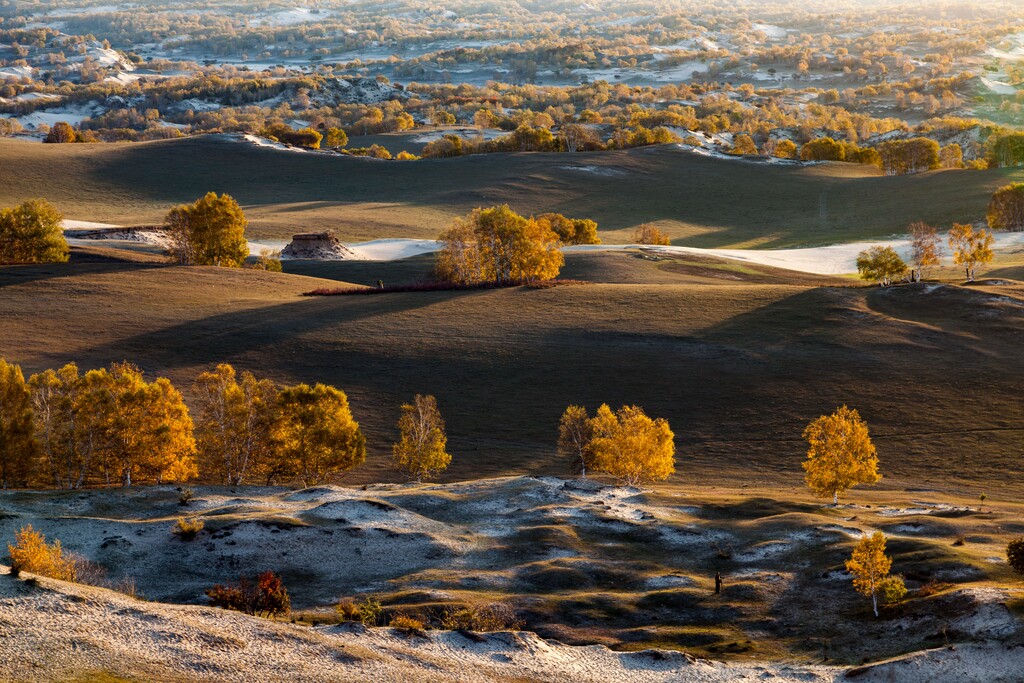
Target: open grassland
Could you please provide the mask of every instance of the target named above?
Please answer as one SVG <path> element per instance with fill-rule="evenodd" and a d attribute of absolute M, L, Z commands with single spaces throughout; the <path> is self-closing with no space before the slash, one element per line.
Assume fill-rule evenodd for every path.
<path fill-rule="evenodd" d="M 253 238 L 286 239 L 296 232 L 333 228 L 344 241 L 388 237 L 434 238 L 451 218 L 477 207 L 509 202 L 520 213 L 556 212 L 598 220 L 606 241 L 628 243 L 632 226 L 654 221 L 681 245 L 700 247 L 774 247 L 827 244 L 902 234 L 910 222 L 923 219 L 937 224 L 982 219 L 992 190 L 1024 175 L 1024 171 L 948 171 L 888 178 L 856 165 L 785 166 L 694 156 L 671 146 L 589 154 L 503 154 L 403 163 L 290 152 L 258 147 L 217 135 L 139 144 L 52 145 L 0 139 L 0 207 L 42 195 L 56 204 L 69 218 L 131 225 L 159 222 L 170 207 L 213 190 L 233 194 L 246 209 Z"/>
<path fill-rule="evenodd" d="M 1021 592 L 1001 556 L 1008 538 L 1023 531 L 1020 502 L 979 505 L 977 500 L 929 493 L 855 492 L 839 508 L 767 489 L 714 489 L 681 485 L 658 486 L 652 491 L 613 487 L 591 480 L 515 477 L 437 485 L 374 485 L 356 488 L 320 487 L 295 491 L 255 487 L 201 488 L 184 508 L 171 487 L 77 492 L 4 492 L 0 497 L 0 539 L 28 523 L 109 570 L 116 581 L 131 576 L 142 595 L 158 601 L 196 603 L 211 584 L 274 568 L 291 588 L 295 620 L 322 627 L 338 622 L 331 604 L 340 597 L 377 596 L 389 614 L 410 614 L 428 622 L 453 605 L 505 602 L 514 606 L 526 629 L 567 644 L 602 644 L 617 650 L 680 649 L 693 655 L 765 665 L 778 660 L 853 665 L 952 643 L 995 641 L 1007 646 L 1023 642 L 1019 617 Z M 880 529 L 887 534 L 895 571 L 904 575 L 911 590 L 907 603 L 874 620 L 867 600 L 854 592 L 842 565 L 862 532 Z M 206 529 L 192 542 L 182 542 L 169 531 L 181 513 L 203 519 Z M 251 627 L 237 625 L 221 632 L 232 640 L 214 650 L 245 648 Z M 24 635 L 0 639 L 0 651 L 23 643 Z M 712 591 L 715 571 L 726 577 L 721 596 Z M 0 599 L 13 580 L 0 576 Z M 120 630 L 108 626 L 105 639 Z"/>
<path fill-rule="evenodd" d="M 285 274 L 171 267 L 91 257 L 92 263 L 0 268 L 0 351 L 30 373 L 72 361 L 90 368 L 129 358 L 149 373 L 169 376 L 187 393 L 196 375 L 222 361 L 284 383 L 323 381 L 345 389 L 369 440 L 369 461 L 347 480 L 364 482 L 394 479 L 387 460 L 400 404 L 416 393 L 435 393 L 448 424 L 453 461 L 447 480 L 506 474 L 567 474 L 569 465 L 553 453 L 559 415 L 568 404 L 635 404 L 669 420 L 677 436 L 679 467 L 674 480 L 702 485 L 801 486 L 804 445 L 799 435 L 808 421 L 845 403 L 858 408 L 872 428 L 882 461 L 883 487 L 939 489 L 969 496 L 1019 497 L 1022 434 L 1020 341 L 1024 317 L 1024 285 L 1012 283 L 971 286 L 927 284 L 886 289 L 821 285 L 821 278 L 797 275 L 788 283 L 780 271 L 718 262 L 650 261 L 632 254 L 570 254 L 567 275 L 611 282 L 557 288 L 387 294 L 355 297 L 301 298 L 299 292 L 337 282 Z M 316 264 L 309 273 L 354 282 L 396 281 L 385 268 L 404 268 L 412 279 L 415 261 L 366 272 L 370 264 Z M 663 278 L 664 284 L 635 284 L 648 278 Z"/>

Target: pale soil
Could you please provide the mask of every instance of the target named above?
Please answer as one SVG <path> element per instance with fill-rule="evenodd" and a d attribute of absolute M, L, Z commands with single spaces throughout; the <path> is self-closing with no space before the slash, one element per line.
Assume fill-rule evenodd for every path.
<path fill-rule="evenodd" d="M 466 681 L 550 681 L 648 683 L 715 683 L 729 681 L 760 681 L 820 683 L 848 680 L 895 683 L 937 680 L 967 682 L 1018 681 L 1024 662 L 1024 647 L 983 644 L 928 651 L 857 670 L 839 667 L 774 664 L 727 664 L 692 658 L 682 653 L 652 650 L 634 653 L 613 652 L 602 646 L 573 647 L 545 640 L 527 632 L 503 632 L 472 639 L 456 632 L 438 631 L 410 637 L 388 628 L 365 629 L 354 625 L 310 627 L 274 622 L 210 608 L 143 602 L 106 590 L 43 579 L 34 587 L 9 576 L 0 576 L 0 680 L 33 682 L 95 676 L 101 674 L 166 681 Z"/>

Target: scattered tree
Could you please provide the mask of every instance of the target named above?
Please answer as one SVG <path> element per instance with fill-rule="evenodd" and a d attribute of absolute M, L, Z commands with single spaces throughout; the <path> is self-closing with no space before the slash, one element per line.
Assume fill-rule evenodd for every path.
<path fill-rule="evenodd" d="M 559 454 L 572 458 L 583 478 L 586 478 L 587 470 L 593 459 L 591 444 L 593 436 L 593 426 L 590 418 L 585 408 L 577 405 L 569 405 L 563 414 L 559 426 L 559 435 L 557 447 Z"/>
<path fill-rule="evenodd" d="M 349 139 L 345 131 L 339 128 L 333 127 L 327 130 L 325 138 L 328 147 L 335 148 L 341 148 L 347 146 Z"/>
<path fill-rule="evenodd" d="M 281 390 L 277 402 L 280 413 L 275 423 L 274 437 L 277 444 L 276 461 L 268 471 L 268 478 L 279 476 L 294 476 L 299 478 L 304 486 L 319 484 L 331 476 L 350 470 L 365 461 L 365 441 L 357 422 L 353 419 L 346 394 L 333 387 L 322 384 L 314 385 L 301 384 Z"/>
<path fill-rule="evenodd" d="M 878 604 L 879 593 L 883 596 L 883 603 L 900 601 L 906 593 L 902 577 L 889 575 L 893 559 L 885 554 L 886 539 L 883 533 L 876 531 L 871 536 L 865 535 L 854 549 L 850 560 L 845 563 L 846 568 L 853 576 L 853 587 L 863 595 L 871 598 L 875 617 L 879 617 Z"/>
<path fill-rule="evenodd" d="M 398 423 L 401 438 L 392 447 L 394 465 L 412 480 L 419 482 L 446 469 L 451 461 L 451 455 L 446 452 L 446 441 L 445 426 L 434 396 L 417 394 L 412 404 L 402 404 L 401 409 L 402 413 Z"/>
<path fill-rule="evenodd" d="M 45 143 L 79 143 L 85 141 L 81 132 L 77 131 L 67 122 L 56 122 L 50 129 L 43 141 Z"/>
<path fill-rule="evenodd" d="M 823 137 L 809 141 L 802 146 L 800 152 L 801 159 L 807 161 L 844 161 L 846 157 L 843 145 L 831 137 Z"/>
<path fill-rule="evenodd" d="M 169 252 L 172 260 L 183 265 L 212 265 L 226 267 L 242 267 L 249 255 L 248 245 L 244 234 L 247 222 L 242 209 L 234 199 L 226 194 L 221 195 L 211 192 L 189 205 L 182 205 L 171 210 L 165 219 L 165 226 L 170 238 Z"/>
<path fill-rule="evenodd" d="M 915 222 L 910 226 L 911 248 L 911 262 L 914 282 L 919 282 L 924 278 L 926 269 L 940 264 L 941 250 L 941 240 L 936 228 L 923 222 Z"/>
<path fill-rule="evenodd" d="M 735 137 L 732 147 L 728 153 L 735 155 L 754 155 L 758 154 L 758 149 L 752 138 L 746 134 L 741 134 Z"/>
<path fill-rule="evenodd" d="M 624 406 L 615 413 L 604 403 L 591 421 L 593 435 L 590 444 L 593 460 L 593 469 L 609 474 L 625 484 L 633 486 L 648 482 L 665 480 L 675 471 L 675 457 L 674 435 L 663 418 L 652 419 L 638 406 Z"/>
<path fill-rule="evenodd" d="M 949 233 L 948 243 L 953 254 L 954 263 L 964 266 L 967 282 L 974 282 L 977 266 L 991 262 L 994 256 L 992 245 L 994 241 L 992 234 L 983 229 L 975 230 L 972 225 L 954 223 Z"/>
<path fill-rule="evenodd" d="M 772 153 L 775 158 L 790 159 L 795 158 L 797 154 L 797 147 L 795 143 L 788 139 L 780 139 L 774 146 Z"/>
<path fill-rule="evenodd" d="M 671 244 L 671 240 L 669 236 L 653 225 L 647 222 L 636 227 L 632 235 L 632 239 L 633 243 L 647 245 L 667 246 Z"/>
<path fill-rule="evenodd" d="M 0 357 L 0 489 L 26 486 L 29 480 L 37 450 L 37 446 L 35 438 L 31 395 L 19 366 L 7 362 Z"/>
<path fill-rule="evenodd" d="M 443 245 L 436 258 L 435 273 L 439 279 L 458 284 L 471 284 L 483 282 L 510 284 L 556 278 L 565 258 L 559 249 L 559 237 L 550 227 L 534 219 L 528 219 L 513 212 L 508 205 L 485 209 L 476 209 L 466 218 L 457 219 L 439 238 Z"/>
<path fill-rule="evenodd" d="M 61 214 L 49 203 L 41 199 L 33 199 L 13 208 L 0 208 L 0 263 L 48 263 L 69 261 L 69 248 L 63 233 Z"/>
<path fill-rule="evenodd" d="M 875 246 L 859 253 L 855 264 L 862 279 L 878 282 L 882 287 L 887 286 L 907 271 L 907 267 L 903 260 L 893 248 L 888 246 Z"/>
<path fill-rule="evenodd" d="M 838 505 L 838 495 L 859 484 L 874 484 L 879 480 L 877 452 L 870 439 L 868 427 L 857 411 L 844 405 L 830 415 L 820 417 L 810 423 L 804 431 L 803 437 L 809 444 L 807 459 L 803 464 L 806 473 L 805 480 L 810 490 L 816 495 L 822 497 L 832 497 L 834 504 Z"/>
<path fill-rule="evenodd" d="M 542 229 L 546 227 L 553 231 L 564 245 L 600 244 L 601 240 L 597 235 L 598 224 L 594 220 L 568 218 L 560 214 L 554 213 L 546 213 L 535 217 L 534 220 L 541 224 Z"/>
<path fill-rule="evenodd" d="M 988 226 L 993 230 L 1016 231 L 1024 231 L 1024 183 L 1013 183 L 997 189 L 991 199 L 987 213 Z"/>

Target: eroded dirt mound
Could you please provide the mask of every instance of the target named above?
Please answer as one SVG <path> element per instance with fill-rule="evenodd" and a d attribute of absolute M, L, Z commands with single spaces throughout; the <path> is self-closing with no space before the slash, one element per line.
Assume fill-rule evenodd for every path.
<path fill-rule="evenodd" d="M 282 258 L 313 260 L 344 260 L 356 258 L 356 254 L 350 249 L 341 243 L 332 230 L 327 232 L 295 234 L 292 240 L 281 252 Z"/>

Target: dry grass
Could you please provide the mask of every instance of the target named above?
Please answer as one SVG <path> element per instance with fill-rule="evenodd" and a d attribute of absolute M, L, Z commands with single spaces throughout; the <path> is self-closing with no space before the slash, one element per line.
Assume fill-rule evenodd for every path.
<path fill-rule="evenodd" d="M 607 242 L 629 242 L 634 226 L 649 221 L 673 238 L 674 243 L 700 247 L 749 246 L 775 247 L 843 242 L 904 232 L 909 222 L 924 220 L 944 225 L 982 218 L 993 189 L 1021 176 L 1022 171 L 938 172 L 909 177 L 883 177 L 855 165 L 783 167 L 698 157 L 667 147 L 589 154 L 540 154 L 488 155 L 457 159 L 396 163 L 280 152 L 209 136 L 170 141 L 96 145 L 45 145 L 0 139 L 0 207 L 44 194 L 71 218 L 127 224 L 159 222 L 170 207 L 213 190 L 230 192 L 244 205 L 255 237 L 287 237 L 296 232 L 334 228 L 344 241 L 390 236 L 434 238 L 451 218 L 479 206 L 508 202 L 521 213 L 557 212 L 596 219 Z M 577 167 L 601 167 L 602 173 L 588 172 Z"/>

